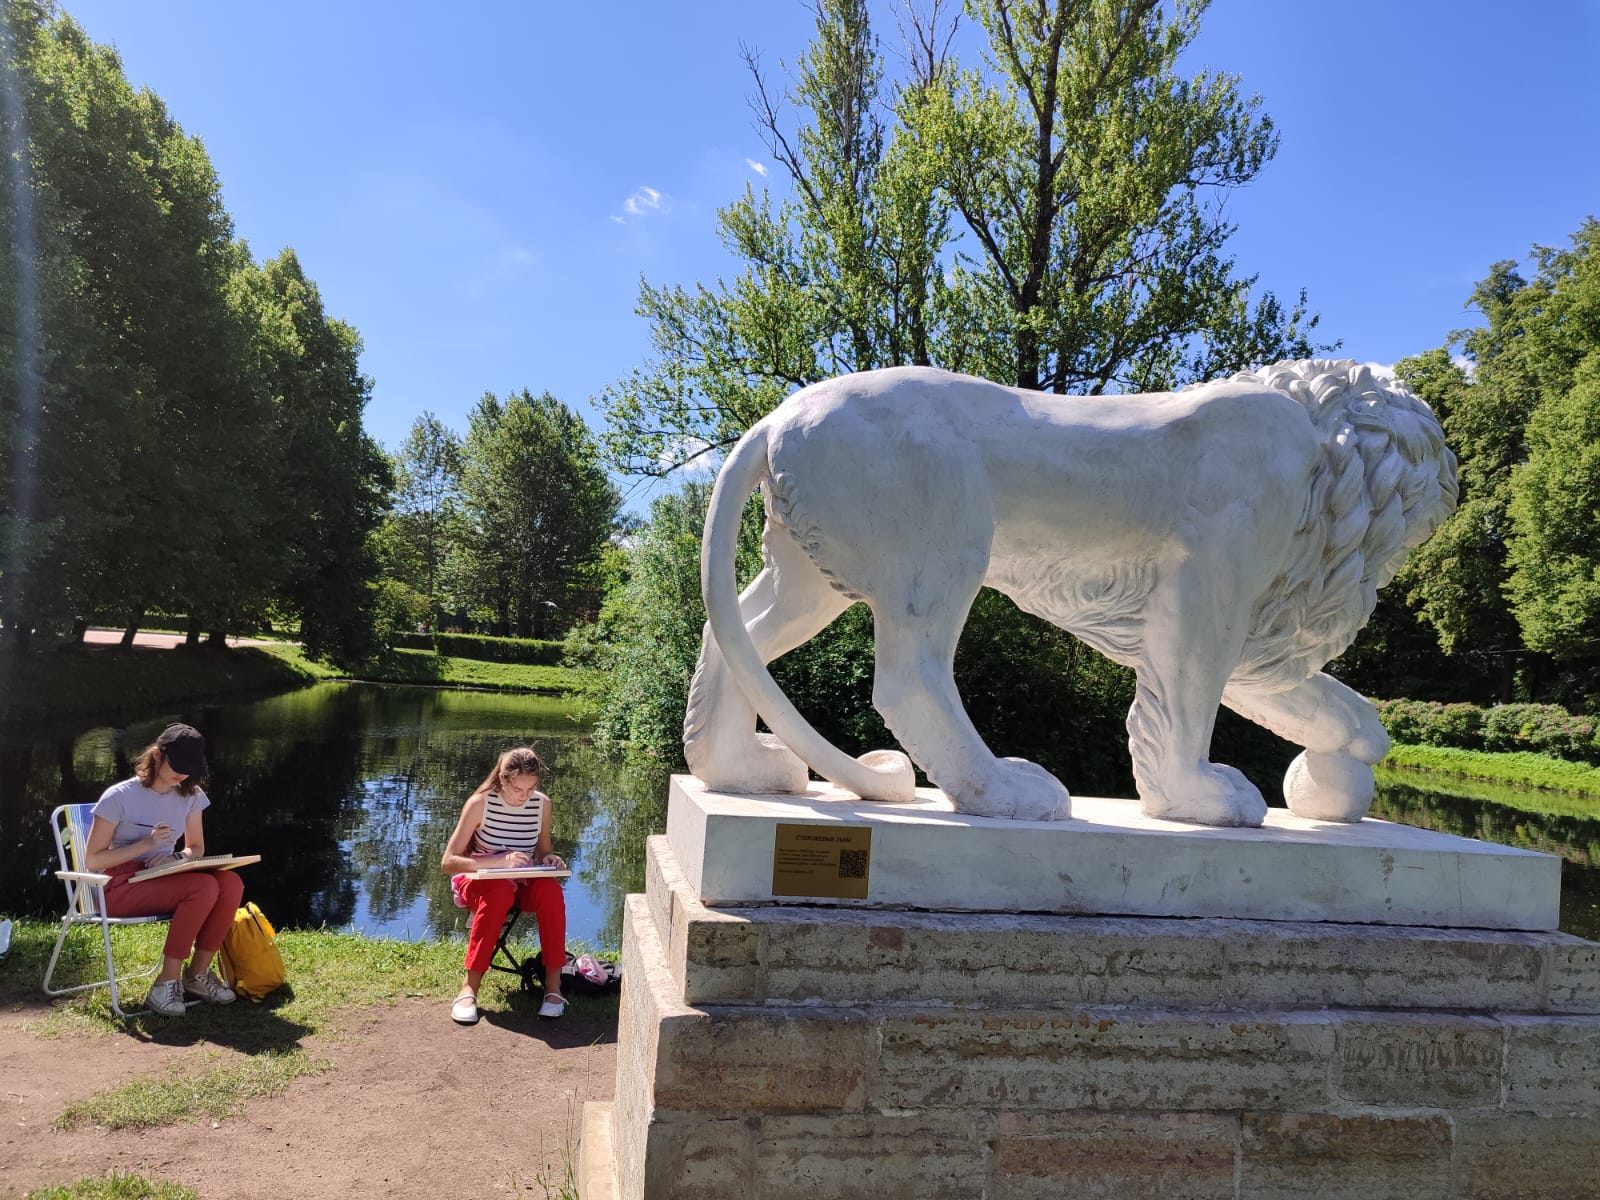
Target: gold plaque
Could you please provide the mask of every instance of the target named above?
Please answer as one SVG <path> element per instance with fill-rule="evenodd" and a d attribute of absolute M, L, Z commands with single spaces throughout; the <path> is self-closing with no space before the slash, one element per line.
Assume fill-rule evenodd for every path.
<path fill-rule="evenodd" d="M 787 896 L 867 899 L 868 894 L 872 828 L 865 826 L 844 826 L 832 824 L 798 824 L 778 823 L 775 827 L 772 892 L 774 896 Z"/>

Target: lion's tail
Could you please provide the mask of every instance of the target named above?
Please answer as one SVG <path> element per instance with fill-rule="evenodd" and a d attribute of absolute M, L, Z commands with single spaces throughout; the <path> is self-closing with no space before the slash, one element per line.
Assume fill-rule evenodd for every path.
<path fill-rule="evenodd" d="M 822 737 L 793 706 L 769 673 L 747 631 L 740 608 L 735 571 L 737 539 L 745 500 L 769 474 L 767 422 L 755 424 L 732 450 L 717 477 L 706 519 L 701 554 L 701 584 L 711 632 L 737 684 L 780 740 L 819 775 L 867 800 L 906 802 L 914 797 L 914 778 L 899 759 L 880 768 L 850 757 Z"/>
<path fill-rule="evenodd" d="M 1373 610 L 1377 591 L 1394 577 L 1409 550 L 1422 542 L 1453 510 L 1457 497 L 1456 463 L 1432 409 L 1400 384 L 1374 375 L 1368 367 L 1351 361 L 1310 360 L 1284 363 L 1233 378 L 1262 383 L 1294 398 L 1305 407 L 1323 441 L 1323 453 L 1308 490 L 1292 561 L 1286 565 L 1282 583 L 1255 613 L 1243 660 L 1233 680 L 1269 687 L 1291 686 L 1344 650 Z"/>

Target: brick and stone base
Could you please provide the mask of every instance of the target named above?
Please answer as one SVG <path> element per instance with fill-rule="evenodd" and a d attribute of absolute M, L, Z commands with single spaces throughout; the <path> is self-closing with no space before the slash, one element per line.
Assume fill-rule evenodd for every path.
<path fill-rule="evenodd" d="M 1188 1197 L 1428 1198 L 1600 1196 L 1600 945 L 1556 933 L 1249 920 L 950 913 L 820 906 L 705 907 L 663 837 L 649 840 L 646 894 L 628 897 L 615 1101 L 585 1111 L 580 1190 L 584 1200 L 871 1197 L 875 1200 Z"/>

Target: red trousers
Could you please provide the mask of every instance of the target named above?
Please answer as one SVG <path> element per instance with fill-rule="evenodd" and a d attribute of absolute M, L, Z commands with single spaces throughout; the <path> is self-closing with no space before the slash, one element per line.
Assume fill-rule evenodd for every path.
<path fill-rule="evenodd" d="M 142 866 L 135 861 L 111 869 L 112 880 L 105 886 L 106 915 L 115 917 L 148 916 L 172 914 L 163 953 L 167 959 L 188 959 L 191 949 L 204 956 L 219 951 L 231 927 L 243 893 L 243 883 L 235 871 L 191 871 L 131 884 L 127 878 Z"/>
<path fill-rule="evenodd" d="M 559 881 L 552 879 L 465 879 L 462 884 L 462 896 L 473 913 L 465 958 L 465 969 L 480 972 L 488 970 L 505 919 L 515 902 L 521 911 L 532 911 L 536 919 L 543 960 L 547 970 L 558 968 L 566 962 L 565 943 L 566 922 L 564 898 Z"/>

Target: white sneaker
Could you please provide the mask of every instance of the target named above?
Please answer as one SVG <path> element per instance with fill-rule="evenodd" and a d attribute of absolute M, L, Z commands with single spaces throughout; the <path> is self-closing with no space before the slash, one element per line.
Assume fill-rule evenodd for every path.
<path fill-rule="evenodd" d="M 451 1018 L 460 1025 L 471 1025 L 477 1023 L 479 1019 L 479 1012 L 476 1001 L 476 997 L 470 993 L 463 992 L 454 1002 L 451 1011 Z"/>
<path fill-rule="evenodd" d="M 236 993 L 225 985 L 213 972 L 209 971 L 204 975 L 197 977 L 184 976 L 183 989 L 186 994 L 197 997 L 207 1003 L 221 1005 L 230 1004 L 236 1000 Z"/>
<path fill-rule="evenodd" d="M 169 981 L 159 981 L 151 985 L 146 998 L 146 1004 L 150 1010 L 165 1016 L 181 1017 L 186 1013 L 182 982 L 176 979 Z"/>
<path fill-rule="evenodd" d="M 546 991 L 544 999 L 538 1011 L 538 1017 L 552 1019 L 560 1018 L 564 1013 L 567 1003 L 566 999 L 562 995 Z"/>

